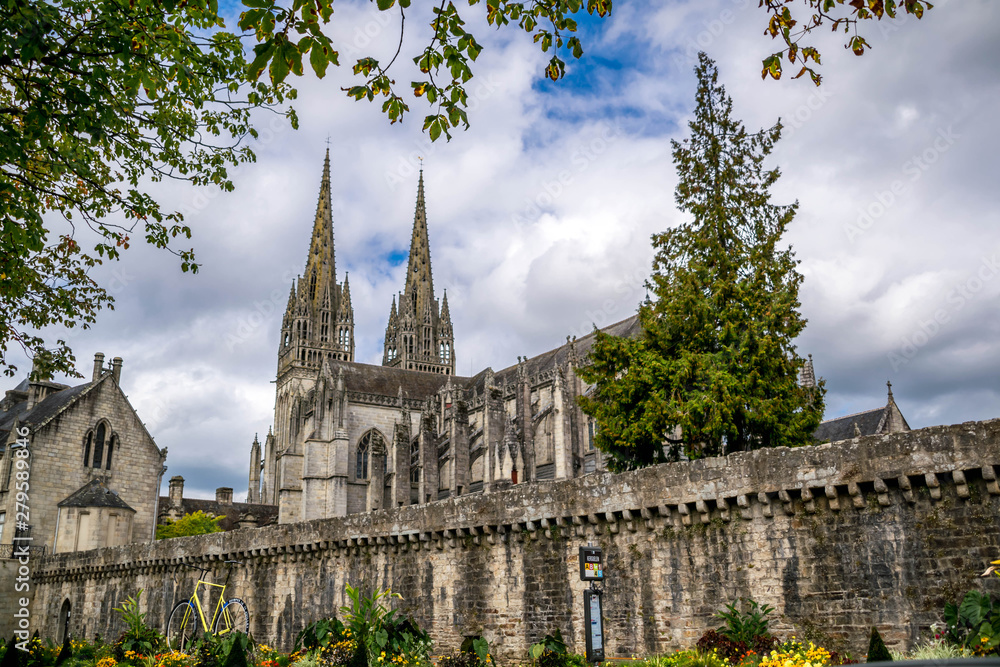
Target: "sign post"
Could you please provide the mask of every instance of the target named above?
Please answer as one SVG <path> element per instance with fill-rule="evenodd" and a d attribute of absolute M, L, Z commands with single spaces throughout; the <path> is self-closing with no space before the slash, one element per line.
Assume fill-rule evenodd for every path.
<path fill-rule="evenodd" d="M 587 547 L 580 547 L 579 554 L 581 580 L 590 582 L 592 586 L 584 591 L 584 616 L 586 632 L 586 660 L 590 663 L 599 663 L 605 660 L 604 650 L 602 592 L 596 584 L 604 580 L 604 574 L 602 552 L 601 548 L 588 545 Z"/>

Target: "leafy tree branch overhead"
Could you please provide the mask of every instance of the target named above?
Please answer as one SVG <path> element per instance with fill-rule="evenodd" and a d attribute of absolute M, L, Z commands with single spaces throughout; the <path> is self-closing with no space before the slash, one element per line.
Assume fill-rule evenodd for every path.
<path fill-rule="evenodd" d="M 242 0 L 249 9 L 240 16 L 241 29 L 255 31 L 259 43 L 254 48 L 255 57 L 250 66 L 250 77 L 258 77 L 266 70 L 273 84 L 280 84 L 290 74 L 302 74 L 306 55 L 316 75 L 323 78 L 329 65 L 339 65 L 339 53 L 331 39 L 322 32 L 322 25 L 332 20 L 334 0 L 295 0 L 291 7 L 284 7 L 276 0 Z M 452 1 L 442 0 L 432 11 L 430 42 L 411 59 L 419 73 L 410 84 L 414 97 L 424 97 L 433 110 L 425 117 L 423 128 L 434 141 L 443 134 L 450 139 L 450 129 L 468 125 L 466 110 L 468 98 L 464 85 L 473 77 L 472 65 L 483 48 Z M 573 16 L 583 11 L 602 17 L 608 16 L 612 8 L 612 0 L 533 0 L 529 2 L 513 2 L 509 0 L 488 0 L 480 6 L 485 8 L 487 22 L 494 27 L 513 25 L 531 35 L 543 52 L 552 53 L 544 74 L 555 82 L 565 75 L 566 65 L 560 54 L 562 49 L 578 59 L 584 52 Z M 400 121 L 409 107 L 388 72 L 400 54 L 407 10 L 411 8 L 411 0 L 376 0 L 380 11 L 398 11 L 400 15 L 400 43 L 393 57 L 387 65 L 370 56 L 359 58 L 353 65 L 353 73 L 363 75 L 363 83 L 344 89 L 354 100 L 384 98 L 382 109 L 392 123 Z M 480 0 L 469 0 L 470 7 L 480 4 Z"/>
<path fill-rule="evenodd" d="M 73 353 L 64 340 L 45 341 L 38 331 L 49 325 L 89 328 L 101 307 L 113 307 L 113 297 L 90 277 L 89 270 L 106 260 L 114 260 L 138 238 L 178 255 L 183 271 L 198 271 L 193 250 L 176 245 L 192 235 L 179 213 L 161 209 L 149 185 L 167 178 L 232 190 L 226 167 L 255 158 L 242 139 L 255 135 L 250 114 L 260 108 L 276 110 L 293 91 L 286 85 L 247 81 L 241 37 L 224 31 L 215 0 L 61 0 L 57 2 L 13 0 L 0 7 L 0 286 L 0 365 L 8 376 L 17 370 L 8 361 L 9 345 L 18 345 L 35 358 L 39 373 L 73 372 Z M 88 248 L 78 236 L 83 226 L 95 233 Z"/>
<path fill-rule="evenodd" d="M 766 9 L 769 15 L 768 25 L 765 34 L 775 39 L 780 38 L 786 46 L 763 60 L 762 78 L 780 79 L 783 72 L 782 63 L 784 59 L 799 69 L 793 78 L 798 78 L 808 73 L 812 81 L 818 86 L 821 82 L 821 77 L 813 67 L 821 65 L 821 54 L 817 48 L 801 42 L 815 30 L 828 24 L 833 32 L 841 31 L 848 36 L 845 46 L 859 57 L 872 47 L 859 31 L 859 26 L 867 22 L 906 15 L 922 18 L 925 10 L 933 7 L 932 3 L 921 0 L 803 0 L 811 14 L 807 19 L 803 19 L 798 0 L 759 0 L 759 6 Z"/>
<path fill-rule="evenodd" d="M 73 373 L 73 353 L 66 341 L 38 333 L 51 326 L 88 328 L 102 308 L 113 308 L 113 296 L 90 276 L 94 266 L 117 257 L 138 239 L 178 255 L 183 271 L 198 271 L 193 248 L 185 246 L 193 231 L 180 214 L 160 207 L 153 184 L 165 178 L 232 190 L 228 167 L 255 159 L 244 139 L 255 136 L 252 115 L 260 109 L 286 114 L 294 127 L 295 113 L 284 104 L 295 95 L 287 77 L 305 74 L 306 64 L 320 78 L 339 61 L 337 46 L 322 28 L 333 20 L 334 0 L 244 0 L 237 33 L 227 31 L 216 0 L 11 0 L 0 7 L 0 366 L 8 376 L 18 370 L 10 364 L 12 346 L 37 359 L 40 373 Z M 388 63 L 367 55 L 350 64 L 360 83 L 342 89 L 353 100 L 379 100 L 391 123 L 400 121 L 418 97 L 431 106 L 422 126 L 432 140 L 451 136 L 450 130 L 468 125 L 466 86 L 483 45 L 467 26 L 468 12 L 479 11 L 490 26 L 525 32 L 549 57 L 543 75 L 557 81 L 566 74 L 566 60 L 584 54 L 576 23 L 582 13 L 605 18 L 612 11 L 612 0 L 469 0 L 468 5 L 442 0 L 430 9 L 431 40 L 414 52 L 404 53 L 402 36 L 412 0 L 374 0 L 379 10 L 400 15 L 400 43 Z M 800 41 L 821 24 L 854 31 L 864 22 L 905 12 L 919 17 L 930 4 L 915 0 L 760 0 L 769 15 L 768 32 L 787 46 L 765 61 L 764 74 L 779 78 L 783 57 L 796 64 L 819 63 L 819 52 Z M 413 75 L 402 93 L 392 77 L 406 63 Z M 861 54 L 868 44 L 854 35 L 848 45 Z"/>

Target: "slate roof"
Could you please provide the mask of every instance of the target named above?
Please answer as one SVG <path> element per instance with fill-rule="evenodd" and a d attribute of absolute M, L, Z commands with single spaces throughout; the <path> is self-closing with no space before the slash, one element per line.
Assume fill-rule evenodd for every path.
<path fill-rule="evenodd" d="M 570 342 L 556 348 L 530 358 L 524 362 L 527 375 L 531 376 L 565 364 L 570 353 Z M 641 331 L 638 313 L 630 317 L 601 329 L 604 333 L 615 336 L 629 338 L 638 337 Z M 595 339 L 595 334 L 591 332 L 577 339 L 574 344 L 577 360 L 584 361 L 592 349 Z M 494 384 L 501 384 L 505 382 L 512 383 L 516 381 L 518 365 L 514 364 L 495 373 Z M 470 387 L 474 387 L 478 393 L 483 391 L 485 380 L 485 370 L 470 379 Z"/>
<path fill-rule="evenodd" d="M 182 498 L 180 511 L 185 514 L 201 511 L 205 513 L 223 517 L 219 524 L 222 529 L 226 531 L 239 528 L 239 519 L 247 514 L 252 514 L 257 520 L 257 527 L 276 524 L 278 515 L 278 505 L 273 505 L 246 503 L 223 503 L 210 499 L 196 499 Z M 159 496 L 159 510 L 162 516 L 170 507 L 170 496 Z"/>
<path fill-rule="evenodd" d="M 884 407 L 848 415 L 835 419 L 822 422 L 813 434 L 814 439 L 821 442 L 835 442 L 856 437 L 854 425 L 856 423 L 862 436 L 876 435 L 888 408 Z"/>
<path fill-rule="evenodd" d="M 102 507 L 117 508 L 135 512 L 117 493 L 106 486 L 101 479 L 93 479 L 74 493 L 58 503 L 58 507 Z"/>
<path fill-rule="evenodd" d="M 20 400 L 5 411 L 0 413 L 0 442 L 5 441 L 12 427 L 16 416 L 22 425 L 38 426 L 43 424 L 93 387 L 95 383 L 87 383 L 73 387 L 67 387 L 50 394 L 34 406 L 31 410 L 27 410 L 27 398 Z M 19 388 L 26 383 L 22 382 Z M 57 387 L 62 385 L 51 385 Z"/>
<path fill-rule="evenodd" d="M 416 372 L 393 367 L 378 366 L 352 362 L 330 362 L 332 374 L 335 379 L 342 368 L 346 389 L 351 391 L 389 396 L 395 396 L 401 386 L 408 399 L 423 400 L 432 396 L 451 379 L 454 384 L 461 386 L 468 382 L 468 378 L 425 372 Z"/>

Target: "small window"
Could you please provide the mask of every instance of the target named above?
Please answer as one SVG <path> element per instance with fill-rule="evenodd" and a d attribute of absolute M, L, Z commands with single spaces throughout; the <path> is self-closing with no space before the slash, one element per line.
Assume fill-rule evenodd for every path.
<path fill-rule="evenodd" d="M 410 481 L 414 484 L 419 484 L 420 478 L 420 455 L 419 438 L 415 438 L 411 443 L 410 452 Z"/>
<path fill-rule="evenodd" d="M 592 419 L 588 421 L 588 432 L 589 436 L 588 441 L 588 450 L 595 450 L 595 439 L 597 432 L 597 425 Z"/>
<path fill-rule="evenodd" d="M 2 541 L 5 524 L 6 512 L 0 512 L 0 541 Z"/>

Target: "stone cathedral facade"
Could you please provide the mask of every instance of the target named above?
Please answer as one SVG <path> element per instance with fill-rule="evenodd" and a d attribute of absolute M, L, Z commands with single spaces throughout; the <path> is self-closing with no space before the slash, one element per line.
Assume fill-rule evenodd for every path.
<path fill-rule="evenodd" d="M 274 423 L 262 447 L 256 437 L 251 448 L 248 502 L 278 505 L 280 524 L 430 502 L 467 494 L 487 493 L 519 483 L 576 477 L 603 468 L 599 452 L 593 448 L 593 424 L 577 405 L 576 397 L 588 389 L 576 374 L 577 365 L 588 355 L 592 336 L 569 340 L 558 348 L 498 371 L 488 367 L 472 377 L 455 376 L 456 352 L 447 295 L 435 296 L 422 171 L 419 179 L 405 286 L 389 307 L 382 366 L 356 363 L 354 318 L 348 281 L 337 283 L 335 258 L 329 156 L 327 152 L 305 272 L 291 288 L 279 343 Z M 639 326 L 634 317 L 607 328 L 610 334 L 629 335 Z"/>

